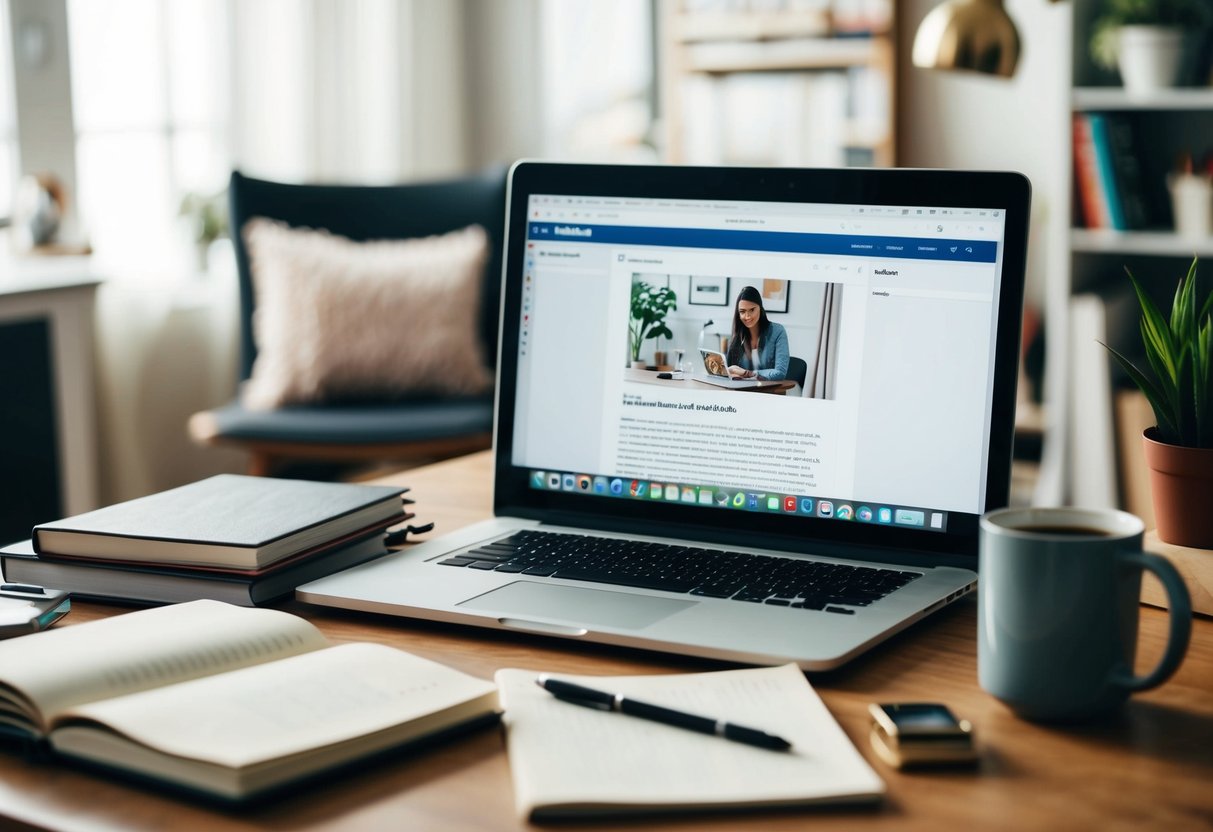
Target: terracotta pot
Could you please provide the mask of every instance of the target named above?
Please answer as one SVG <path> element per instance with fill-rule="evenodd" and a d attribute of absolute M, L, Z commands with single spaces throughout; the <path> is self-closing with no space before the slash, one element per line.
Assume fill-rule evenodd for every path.
<path fill-rule="evenodd" d="M 1162 541 L 1177 545 L 1203 549 L 1213 549 L 1213 449 L 1185 447 L 1163 443 L 1156 439 L 1156 429 L 1152 427 L 1143 432 L 1143 441 L 1146 461 L 1150 471 L 1150 483 L 1158 536 Z"/>

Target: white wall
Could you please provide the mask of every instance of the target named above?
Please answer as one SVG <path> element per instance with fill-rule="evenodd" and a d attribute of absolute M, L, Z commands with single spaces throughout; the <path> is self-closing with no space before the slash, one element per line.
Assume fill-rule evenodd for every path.
<path fill-rule="evenodd" d="M 463 88 L 465 106 L 469 108 L 468 128 L 470 147 L 470 161 L 476 166 L 499 162 L 508 163 L 520 158 L 541 156 L 543 147 L 543 109 L 541 105 L 541 34 L 539 0 L 468 0 L 464 4 L 466 26 L 461 48 L 468 80 Z M 453 98 L 449 105 L 459 106 L 459 98 Z"/>
<path fill-rule="evenodd" d="M 918 69 L 910 63 L 911 48 L 917 25 L 937 0 L 907 0 L 898 6 L 902 19 L 900 53 L 902 90 L 899 159 L 902 166 L 1017 170 L 1027 175 L 1033 184 L 1032 222 L 1028 270 L 1029 296 L 1038 304 L 1043 298 L 1047 276 L 1057 269 L 1053 256 L 1064 250 L 1069 208 L 1068 142 L 1069 138 L 1068 105 L 1070 65 L 1069 7 L 1065 4 L 1048 3 L 1043 0 L 1007 0 L 1006 7 L 1019 29 L 1022 49 L 1016 76 L 1007 80 L 975 73 L 943 72 Z"/>
<path fill-rule="evenodd" d="M 903 0 L 897 9 L 901 19 L 899 160 L 902 166 L 943 167 L 1019 170 L 1031 179 L 1033 190 L 1027 276 L 1027 299 L 1037 307 L 1063 311 L 1068 306 L 1068 235 L 1070 222 L 1069 119 L 1071 32 L 1071 4 L 1031 0 L 1006 0 L 1005 5 L 1020 32 L 1021 56 L 1016 75 L 1008 80 L 974 74 L 920 70 L 909 62 L 916 27 L 937 0 Z M 1061 462 L 1065 453 L 1063 424 L 1051 425 L 1036 502 L 1055 503 L 1062 499 Z M 1064 366 L 1051 362 L 1046 377 L 1045 402 L 1063 402 L 1067 388 Z M 1063 344 L 1069 335 L 1065 314 L 1046 315 L 1046 337 L 1051 344 Z M 1061 407 L 1053 407 L 1045 416 L 1051 420 L 1062 420 Z"/>

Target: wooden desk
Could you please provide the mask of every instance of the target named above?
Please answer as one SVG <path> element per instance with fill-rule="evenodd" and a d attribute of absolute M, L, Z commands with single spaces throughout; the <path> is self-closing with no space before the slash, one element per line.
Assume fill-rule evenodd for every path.
<path fill-rule="evenodd" d="M 812 676 L 813 682 L 848 734 L 888 783 L 890 793 L 881 807 L 867 810 L 825 809 L 754 815 L 682 817 L 628 824 L 628 828 L 897 830 L 1190 829 L 1213 824 L 1213 621 L 1197 618 L 1191 649 L 1178 675 L 1162 688 L 1134 698 L 1118 718 L 1099 725 L 1047 728 L 1019 720 L 976 686 L 975 604 L 964 602 L 917 625 L 839 671 Z M 0 754 L 1 828 L 25 828 L 21 823 L 68 830 L 206 829 L 475 830 L 528 828 L 515 818 L 509 772 L 499 732 L 488 730 L 427 752 L 344 777 L 267 808 L 240 814 L 219 812 L 57 766 L 31 766 L 10 754 Z M 603 674 L 703 671 L 721 667 L 706 661 L 321 609 L 290 602 L 284 608 L 306 615 L 336 641 L 365 640 L 388 643 L 485 677 L 503 665 Z M 878 762 L 868 744 L 866 706 L 873 700 L 940 700 L 973 722 L 985 752 L 978 770 L 900 774 Z M 484 517 L 490 503 L 490 458 L 486 452 L 399 475 L 399 482 L 412 484 L 420 520 L 434 519 L 443 532 Z M 1142 663 L 1153 661 L 1163 647 L 1166 619 L 1163 611 L 1142 607 Z M 65 622 L 77 623 L 113 614 L 120 608 L 81 603 Z"/>

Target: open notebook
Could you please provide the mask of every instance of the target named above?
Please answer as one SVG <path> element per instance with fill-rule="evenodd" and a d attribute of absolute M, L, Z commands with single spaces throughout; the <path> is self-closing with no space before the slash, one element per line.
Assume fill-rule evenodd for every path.
<path fill-rule="evenodd" d="M 495 675 L 505 712 L 508 752 L 519 814 L 532 820 L 589 815 L 869 802 L 880 799 L 885 785 L 852 744 L 798 668 L 791 664 L 785 666 L 694 674 L 629 677 L 557 676 L 569 681 L 701 715 L 732 721 L 778 734 L 793 743 L 790 751 L 772 751 L 613 712 L 602 711 L 559 700 L 536 685 L 537 671 L 502 669 Z"/>

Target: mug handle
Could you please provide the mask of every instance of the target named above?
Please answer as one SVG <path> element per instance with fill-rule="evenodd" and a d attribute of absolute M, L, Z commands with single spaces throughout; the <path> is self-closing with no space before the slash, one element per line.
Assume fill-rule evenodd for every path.
<path fill-rule="evenodd" d="M 1147 552 L 1122 552 L 1119 557 L 1123 561 L 1154 573 L 1163 585 L 1169 600 L 1170 627 L 1165 651 L 1157 666 L 1146 676 L 1134 676 L 1131 669 L 1118 671 L 1113 679 L 1116 684 L 1130 691 L 1142 691 L 1159 686 L 1175 672 L 1184 656 L 1190 639 L 1192 614 L 1190 598 L 1187 588 L 1175 567 L 1163 557 Z"/>

